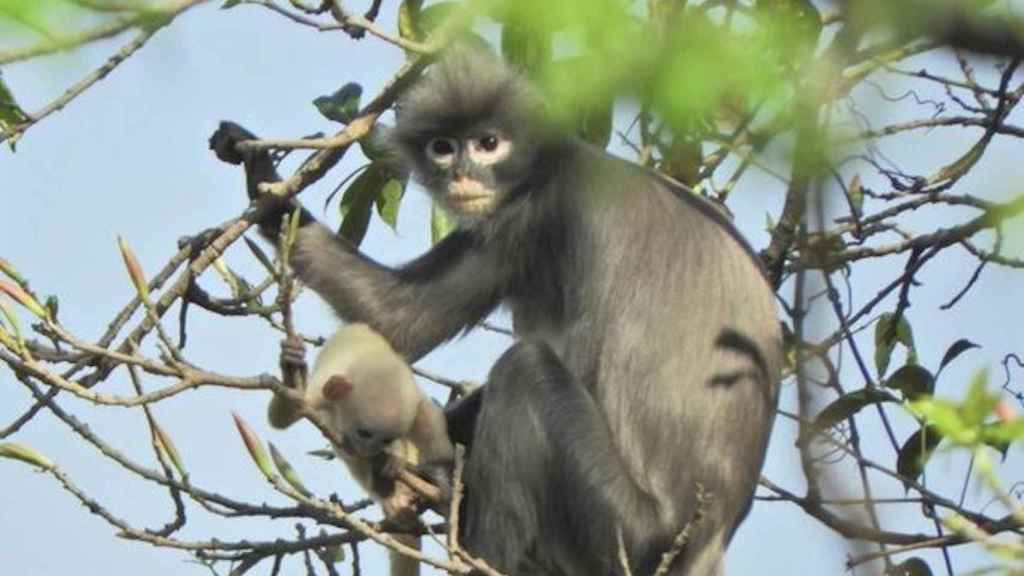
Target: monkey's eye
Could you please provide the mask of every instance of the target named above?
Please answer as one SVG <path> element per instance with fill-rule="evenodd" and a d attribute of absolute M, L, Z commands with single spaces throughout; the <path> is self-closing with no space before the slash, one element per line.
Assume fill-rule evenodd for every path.
<path fill-rule="evenodd" d="M 500 135 L 490 134 L 470 141 L 468 145 L 468 153 L 472 161 L 479 165 L 487 166 L 503 160 L 508 156 L 512 148 L 512 142 Z"/>
<path fill-rule="evenodd" d="M 366 440 L 372 439 L 373 435 L 370 431 L 364 428 L 360 428 L 355 430 L 355 434 L 361 439 Z"/>
<path fill-rule="evenodd" d="M 454 160 L 454 156 L 458 148 L 458 143 L 453 139 L 440 137 L 431 139 L 426 146 L 426 154 L 433 162 L 443 167 L 451 164 Z"/>
<path fill-rule="evenodd" d="M 479 140 L 479 148 L 485 151 L 492 152 L 498 148 L 499 142 L 498 138 L 494 136 L 485 136 Z"/>

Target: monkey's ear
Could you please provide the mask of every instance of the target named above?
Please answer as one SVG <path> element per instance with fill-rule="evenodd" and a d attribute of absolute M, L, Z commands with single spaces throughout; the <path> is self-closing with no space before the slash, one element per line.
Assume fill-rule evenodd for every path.
<path fill-rule="evenodd" d="M 352 383 L 342 375 L 332 375 L 324 385 L 322 393 L 325 399 L 329 401 L 334 401 L 342 399 L 350 393 L 354 388 Z"/>

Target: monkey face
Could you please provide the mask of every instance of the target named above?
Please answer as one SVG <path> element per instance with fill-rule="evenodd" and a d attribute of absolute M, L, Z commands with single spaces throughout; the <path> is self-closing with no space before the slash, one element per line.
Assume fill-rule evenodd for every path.
<path fill-rule="evenodd" d="M 343 448 L 353 454 L 361 458 L 370 459 L 384 451 L 396 438 L 394 435 L 380 432 L 369 428 L 358 427 L 347 431 L 343 435 Z"/>
<path fill-rule="evenodd" d="M 400 100 L 396 108 L 396 122 L 387 139 L 404 165 L 462 225 L 472 225 L 501 210 L 502 206 L 524 189 L 524 182 L 538 178 L 536 159 L 541 157 L 550 124 L 545 118 L 543 101 L 530 84 L 492 57 L 482 56 L 469 47 L 453 46 Z"/>
<path fill-rule="evenodd" d="M 509 184 L 498 177 L 497 166 L 508 160 L 514 149 L 512 141 L 498 130 L 482 130 L 459 137 L 439 136 L 428 139 L 423 146 L 424 167 L 427 177 L 423 179 L 428 187 L 451 212 L 460 217 L 480 217 L 491 213 L 500 203 L 510 188 Z"/>

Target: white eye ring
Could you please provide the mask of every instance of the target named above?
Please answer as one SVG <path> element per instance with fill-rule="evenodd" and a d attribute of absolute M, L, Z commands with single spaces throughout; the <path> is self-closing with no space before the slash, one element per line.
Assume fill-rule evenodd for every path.
<path fill-rule="evenodd" d="M 454 138 L 438 137 L 428 141 L 425 147 L 426 156 L 435 164 L 441 167 L 450 167 L 454 162 L 456 154 L 459 148 L 458 142 Z"/>
<path fill-rule="evenodd" d="M 508 157 L 512 149 L 512 144 L 509 140 L 498 135 L 491 134 L 468 141 L 468 154 L 471 160 L 478 165 L 487 166 L 501 161 Z"/>

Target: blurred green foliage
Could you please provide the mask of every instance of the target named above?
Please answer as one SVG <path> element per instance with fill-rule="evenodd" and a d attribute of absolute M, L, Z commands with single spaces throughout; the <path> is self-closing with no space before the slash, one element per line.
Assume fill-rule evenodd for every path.
<path fill-rule="evenodd" d="M 0 22 L 6 21 L 16 27 L 22 27 L 47 37 L 55 36 L 57 30 L 54 26 L 54 17 L 57 13 L 66 11 L 69 6 L 68 1 L 56 0 L 0 0 Z"/>

